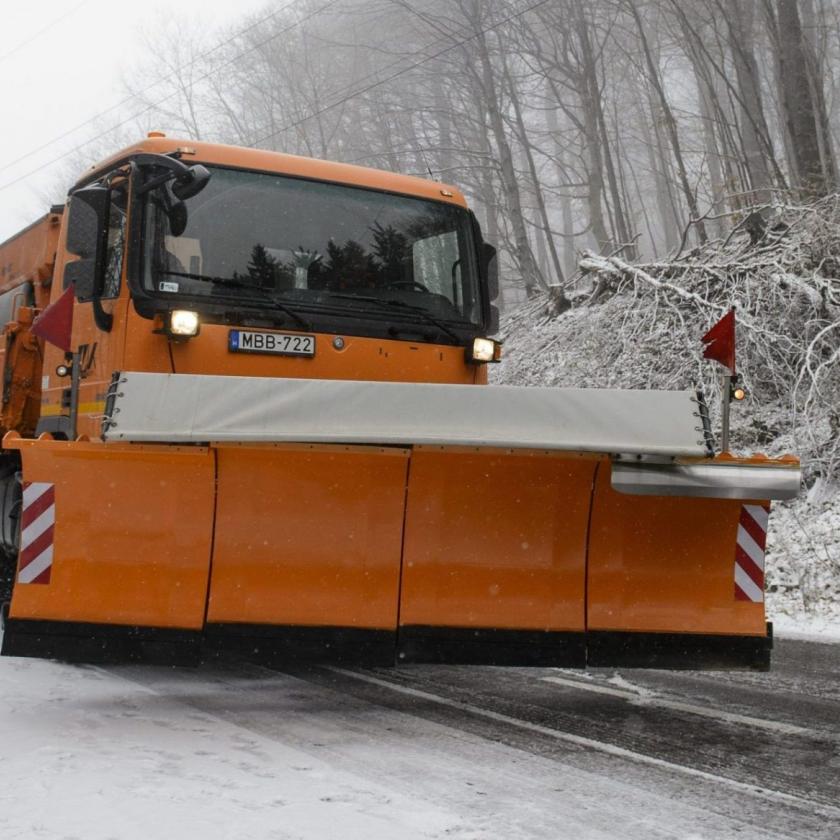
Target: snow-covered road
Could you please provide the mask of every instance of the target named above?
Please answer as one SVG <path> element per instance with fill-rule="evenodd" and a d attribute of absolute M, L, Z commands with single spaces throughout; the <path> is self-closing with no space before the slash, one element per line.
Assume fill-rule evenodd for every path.
<path fill-rule="evenodd" d="M 93 668 L 17 659 L 0 659 L 0 740 L 6 782 L 0 792 L 0 828 L 4 839 L 75 838 L 82 840 L 322 838 L 570 838 L 835 838 L 840 835 L 840 646 L 780 640 L 774 654 L 774 672 L 717 674 L 435 667 L 371 671 L 318 668 L 280 673 L 256 667 L 206 666 L 196 670 L 132 667 Z"/>

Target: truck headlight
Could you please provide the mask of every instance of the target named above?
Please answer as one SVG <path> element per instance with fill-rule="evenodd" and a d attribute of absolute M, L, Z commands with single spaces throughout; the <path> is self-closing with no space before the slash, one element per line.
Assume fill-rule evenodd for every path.
<path fill-rule="evenodd" d="M 192 337 L 198 335 L 200 328 L 200 323 L 198 313 L 188 310 L 172 310 L 169 316 L 168 333 L 173 336 L 184 337 Z"/>
<path fill-rule="evenodd" d="M 476 363 L 482 363 L 499 362 L 501 359 L 501 344 L 493 339 L 483 338 L 474 338 L 472 344 L 468 349 L 468 361 Z"/>

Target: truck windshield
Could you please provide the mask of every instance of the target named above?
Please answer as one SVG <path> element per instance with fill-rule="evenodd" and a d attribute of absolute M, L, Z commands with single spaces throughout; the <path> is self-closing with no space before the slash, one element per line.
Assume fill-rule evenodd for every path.
<path fill-rule="evenodd" d="M 474 243 L 469 215 L 464 209 L 444 203 L 296 178 L 213 167 L 213 175 L 206 189 L 186 202 L 188 222 L 181 236 L 173 236 L 165 206 L 169 199 L 159 191 L 150 195 L 145 214 L 146 248 L 144 284 L 154 295 L 203 297 L 257 307 L 267 296 L 305 310 L 307 304 L 338 307 L 349 312 L 382 309 L 385 302 L 398 301 L 404 312 L 415 307 L 442 321 L 482 323 Z"/>

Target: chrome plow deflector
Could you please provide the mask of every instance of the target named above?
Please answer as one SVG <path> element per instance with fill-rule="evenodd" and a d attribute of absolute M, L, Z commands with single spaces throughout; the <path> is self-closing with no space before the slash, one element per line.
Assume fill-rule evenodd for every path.
<path fill-rule="evenodd" d="M 800 491 L 801 475 L 798 463 L 784 464 L 773 462 L 752 464 L 743 463 L 711 462 L 695 463 L 631 463 L 613 462 L 611 480 L 612 488 L 621 493 L 636 495 L 677 496 L 705 498 L 783 500 L 795 498 Z"/>

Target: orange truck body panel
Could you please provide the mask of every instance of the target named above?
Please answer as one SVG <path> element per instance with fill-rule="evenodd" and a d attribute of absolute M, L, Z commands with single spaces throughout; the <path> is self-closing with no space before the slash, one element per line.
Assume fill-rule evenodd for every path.
<path fill-rule="evenodd" d="M 62 214 L 59 208 L 55 209 L 0 245 L 0 297 L 10 296 L 12 305 L 8 307 L 9 321 L 0 325 L 4 332 L 3 340 L 0 344 L 0 368 L 3 372 L 3 398 L 0 413 L 0 431 L 17 430 L 27 434 L 33 434 L 40 412 L 42 361 L 42 344 L 29 331 L 36 311 L 48 304 L 57 249 Z M 32 289 L 31 301 L 27 301 L 26 286 Z"/>

